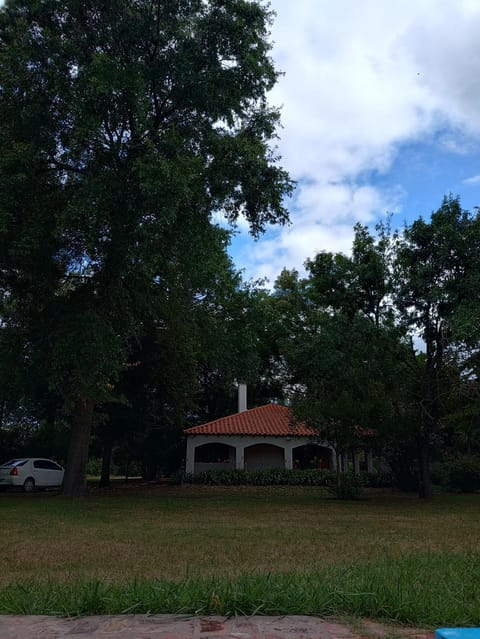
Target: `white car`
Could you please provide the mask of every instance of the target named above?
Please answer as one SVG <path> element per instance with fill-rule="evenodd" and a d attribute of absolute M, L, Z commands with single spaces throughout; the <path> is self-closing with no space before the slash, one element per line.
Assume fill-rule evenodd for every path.
<path fill-rule="evenodd" d="M 59 487 L 63 484 L 64 470 L 59 464 L 49 459 L 39 458 L 17 458 L 0 465 L 0 489 L 11 486 L 16 487 L 23 487 L 25 492 L 32 492 L 36 488 Z"/>

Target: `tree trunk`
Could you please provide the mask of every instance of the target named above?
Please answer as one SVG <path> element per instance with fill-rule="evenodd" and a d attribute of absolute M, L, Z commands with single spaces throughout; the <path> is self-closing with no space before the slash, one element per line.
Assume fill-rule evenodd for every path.
<path fill-rule="evenodd" d="M 424 498 L 429 499 L 433 497 L 433 492 L 430 474 L 430 447 L 428 441 L 422 441 L 418 443 L 418 456 L 419 486 L 418 490 L 420 498 Z"/>
<path fill-rule="evenodd" d="M 103 445 L 102 456 L 102 462 L 101 475 L 99 483 L 100 487 L 108 487 L 110 484 L 110 472 L 113 443 L 110 439 L 107 439 Z"/>
<path fill-rule="evenodd" d="M 77 497 L 86 495 L 86 467 L 88 459 L 88 454 L 93 415 L 93 402 L 87 398 L 81 398 L 77 402 L 70 435 L 68 454 L 64 481 L 63 492 L 64 496 Z"/>

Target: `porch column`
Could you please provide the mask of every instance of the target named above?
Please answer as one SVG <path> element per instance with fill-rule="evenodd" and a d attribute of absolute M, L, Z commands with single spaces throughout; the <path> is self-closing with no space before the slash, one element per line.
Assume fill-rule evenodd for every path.
<path fill-rule="evenodd" d="M 354 472 L 356 475 L 360 475 L 360 459 L 359 452 L 357 451 L 353 451 L 353 460 Z"/>
<path fill-rule="evenodd" d="M 239 445 L 235 446 L 235 468 L 239 470 L 244 470 L 244 451 L 245 447 L 242 445 Z"/>
<path fill-rule="evenodd" d="M 185 469 L 186 473 L 193 474 L 194 472 L 195 449 L 194 444 L 194 437 L 187 437 L 186 460 L 186 464 Z"/>
<path fill-rule="evenodd" d="M 344 453 L 341 457 L 342 465 L 342 471 L 343 473 L 347 473 L 349 468 L 349 464 L 348 466 L 349 461 L 349 457 L 348 453 Z"/>
<path fill-rule="evenodd" d="M 331 469 L 334 471 L 338 470 L 337 469 L 337 460 L 335 450 L 331 449 L 330 452 L 331 460 Z"/>
<path fill-rule="evenodd" d="M 285 446 L 284 447 L 284 468 L 287 469 L 293 469 L 293 447 L 291 442 L 287 442 Z"/>
<path fill-rule="evenodd" d="M 373 462 L 373 454 L 371 450 L 368 450 L 366 454 L 367 470 L 368 473 L 372 473 L 376 471 L 374 471 Z"/>

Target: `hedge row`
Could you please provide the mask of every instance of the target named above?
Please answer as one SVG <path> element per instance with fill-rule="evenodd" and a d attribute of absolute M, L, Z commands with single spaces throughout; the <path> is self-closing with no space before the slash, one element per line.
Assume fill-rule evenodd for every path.
<path fill-rule="evenodd" d="M 195 474 L 185 474 L 182 480 L 186 483 L 190 483 L 210 485 L 300 485 L 323 486 L 327 485 L 335 480 L 335 473 L 328 470 L 298 470 L 276 469 L 267 469 L 263 470 L 210 470 Z"/>
<path fill-rule="evenodd" d="M 183 474 L 176 479 L 184 483 L 211 485 L 253 485 L 257 486 L 278 485 L 317 486 L 333 487 L 336 483 L 336 471 L 321 469 L 298 470 L 276 469 L 266 470 L 210 470 L 197 474 Z M 480 456 L 469 456 L 465 455 L 451 458 L 435 463 L 432 469 L 432 478 L 434 483 L 446 489 L 464 492 L 471 492 L 480 490 Z M 342 484 L 350 490 L 350 484 L 355 485 L 356 489 L 363 487 L 383 488 L 392 486 L 392 473 L 363 473 L 357 478 L 348 474 L 343 476 Z"/>
<path fill-rule="evenodd" d="M 278 485 L 321 486 L 333 486 L 336 482 L 336 475 L 335 471 L 320 469 L 299 470 L 281 469 L 266 469 L 262 470 L 210 470 L 197 474 L 184 474 L 181 479 L 185 483 L 209 485 L 253 485 L 257 486 Z M 370 474 L 362 474 L 359 480 L 363 486 L 378 487 L 391 486 L 391 479 L 389 475 L 374 473 Z"/>
<path fill-rule="evenodd" d="M 433 481 L 444 488 L 464 492 L 474 492 L 480 489 L 480 455 L 460 455 L 462 456 L 451 457 L 435 464 L 432 469 L 432 477 Z"/>

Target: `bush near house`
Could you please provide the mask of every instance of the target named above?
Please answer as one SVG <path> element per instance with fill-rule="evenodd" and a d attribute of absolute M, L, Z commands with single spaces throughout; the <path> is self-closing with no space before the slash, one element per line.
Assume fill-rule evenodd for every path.
<path fill-rule="evenodd" d="M 336 485 L 336 475 L 335 471 L 323 469 L 298 470 L 294 469 L 261 469 L 257 470 L 210 470 L 195 474 L 183 474 L 180 482 L 185 483 L 212 485 L 248 485 L 257 486 L 280 485 L 303 486 L 323 486 L 327 487 Z M 391 475 L 387 473 L 365 473 L 360 476 L 353 476 L 354 480 L 350 479 L 349 484 L 354 483 L 360 487 L 391 487 L 392 483 Z"/>
<path fill-rule="evenodd" d="M 351 473 L 340 474 L 337 481 L 332 485 L 328 485 L 328 491 L 338 499 L 347 500 L 357 500 L 362 498 L 363 494 L 363 490 L 365 483 L 363 479 L 360 475 L 356 475 Z"/>
<path fill-rule="evenodd" d="M 210 470 L 195 474 L 184 474 L 182 477 L 182 483 L 189 483 L 211 485 L 251 485 L 256 486 L 279 485 L 295 485 L 326 486 L 335 481 L 335 472 L 328 470 L 317 469 L 311 470 L 289 470 L 280 469 L 238 470 Z"/>
<path fill-rule="evenodd" d="M 392 488 L 394 485 L 394 477 L 392 471 L 381 471 L 383 472 L 363 473 L 361 475 L 364 487 L 377 488 Z"/>
<path fill-rule="evenodd" d="M 432 479 L 439 485 L 447 489 L 454 490 L 461 492 L 474 492 L 480 489 L 480 455 L 459 455 L 461 456 L 452 457 L 442 462 L 436 464 L 432 470 Z"/>

